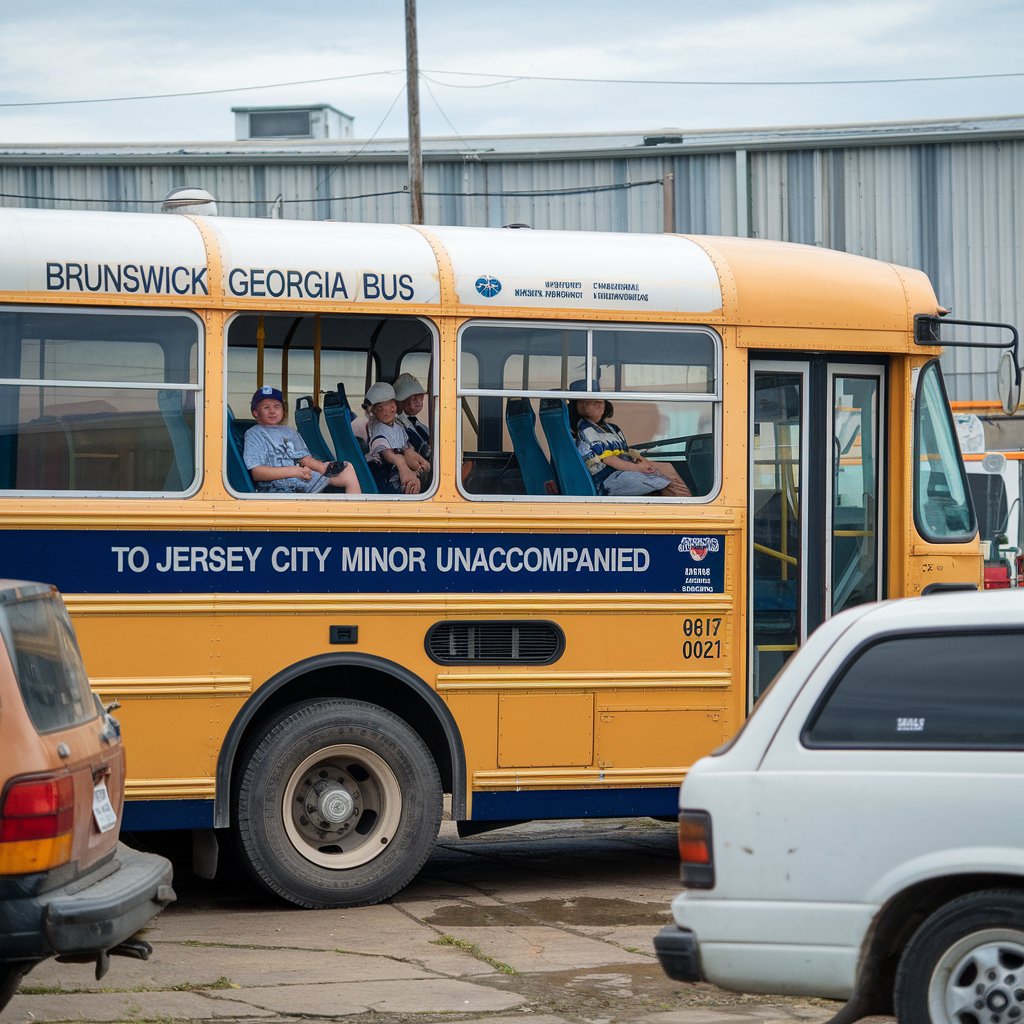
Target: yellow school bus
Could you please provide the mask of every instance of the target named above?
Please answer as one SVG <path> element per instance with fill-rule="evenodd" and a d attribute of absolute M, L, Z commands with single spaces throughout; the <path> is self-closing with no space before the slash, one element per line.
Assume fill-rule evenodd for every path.
<path fill-rule="evenodd" d="M 858 602 L 981 583 L 975 522 L 938 361 L 938 301 L 923 273 L 820 248 L 743 239 L 332 223 L 5 209 L 0 218 L 0 575 L 56 582 L 70 607 L 95 692 L 118 705 L 129 753 L 125 829 L 194 829 L 198 864 L 212 870 L 217 837 L 231 830 L 258 878 L 279 896 L 305 907 L 360 905 L 385 899 L 413 878 L 433 848 L 446 795 L 462 835 L 528 819 L 675 814 L 678 784 L 693 761 L 730 737 L 784 660 L 824 618 Z M 353 464 L 362 492 L 281 493 L 258 489 L 244 453 L 254 390 L 265 385 L 281 390 L 292 425 L 313 458 Z M 364 394 L 406 372 L 422 383 L 430 468 L 417 493 L 394 493 L 369 467 L 359 433 Z M 607 463 L 572 430 L 579 401 L 611 404 L 623 459 L 660 463 L 684 482 L 684 495 L 608 493 Z"/>

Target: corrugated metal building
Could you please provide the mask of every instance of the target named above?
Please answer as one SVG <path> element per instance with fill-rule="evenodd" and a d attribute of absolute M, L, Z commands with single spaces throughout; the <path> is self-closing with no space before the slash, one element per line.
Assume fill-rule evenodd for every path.
<path fill-rule="evenodd" d="M 426 219 L 427 223 L 496 226 L 522 222 L 537 228 L 735 234 L 821 245 L 920 268 L 930 275 L 939 297 L 958 317 L 1024 323 L 1024 115 L 1001 118 L 751 130 L 448 138 L 423 140 Z M 215 194 L 221 215 L 398 222 L 410 219 L 405 140 L 368 140 L 334 139 L 151 145 L 23 146 L 0 148 L 0 201 L 3 205 L 153 211 L 173 187 L 196 184 Z M 993 398 L 996 353 L 958 348 L 945 357 L 950 396 L 959 400 Z"/>

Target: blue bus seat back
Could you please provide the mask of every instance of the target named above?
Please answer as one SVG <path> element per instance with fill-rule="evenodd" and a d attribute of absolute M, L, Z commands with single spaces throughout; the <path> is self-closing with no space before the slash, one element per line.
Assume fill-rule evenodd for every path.
<path fill-rule="evenodd" d="M 338 382 L 336 387 L 343 404 L 347 411 L 348 418 L 350 423 L 354 423 L 357 418 L 357 415 L 352 408 L 351 404 L 348 399 L 344 384 L 342 382 Z M 356 442 L 365 456 L 368 452 L 368 445 L 364 438 L 356 436 Z"/>
<path fill-rule="evenodd" d="M 293 414 L 295 426 L 313 457 L 321 461 L 327 462 L 334 461 L 336 457 L 331 451 L 323 436 L 320 425 L 320 411 L 314 403 L 312 396 L 302 396 L 296 400 Z"/>
<path fill-rule="evenodd" d="M 61 416 L 45 415 L 29 421 L 16 434 L 18 463 L 12 468 L 15 474 L 11 486 L 21 489 L 58 490 L 75 489 L 75 453 L 72 435 Z"/>
<path fill-rule="evenodd" d="M 506 424 L 522 477 L 526 493 L 540 495 L 557 493 L 556 475 L 549 460 L 545 455 L 536 437 L 536 418 L 530 400 L 526 398 L 509 398 L 506 404 Z"/>
<path fill-rule="evenodd" d="M 193 435 L 185 421 L 183 406 L 186 392 L 161 388 L 157 393 L 158 406 L 171 442 L 173 457 L 165 482 L 165 489 L 178 491 L 187 489 L 193 482 L 195 474 L 195 451 Z"/>
<path fill-rule="evenodd" d="M 339 383 L 337 392 L 327 392 L 324 397 L 324 407 L 323 416 L 339 459 L 349 462 L 353 465 L 363 493 L 378 493 L 378 488 L 361 447 L 352 430 L 352 414 L 345 395 L 343 386 Z"/>
<path fill-rule="evenodd" d="M 235 418 L 231 409 L 227 406 L 227 426 L 226 437 L 228 482 L 235 491 L 245 493 L 254 493 L 258 490 L 244 462 L 244 434 L 255 421 L 240 421 Z"/>
<path fill-rule="evenodd" d="M 596 488 L 590 473 L 572 435 L 569 423 L 567 403 L 561 399 L 540 399 L 540 420 L 548 445 L 561 493 L 565 495 L 596 495 Z"/>
<path fill-rule="evenodd" d="M 710 434 L 691 437 L 686 448 L 686 463 L 695 486 L 695 495 L 706 495 L 710 493 L 714 485 L 715 465 L 714 467 L 715 451 L 714 437 Z"/>

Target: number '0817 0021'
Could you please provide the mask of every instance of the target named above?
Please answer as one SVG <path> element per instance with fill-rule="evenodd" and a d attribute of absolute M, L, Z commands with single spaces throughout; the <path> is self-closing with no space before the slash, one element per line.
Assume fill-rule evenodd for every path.
<path fill-rule="evenodd" d="M 684 659 L 704 659 L 719 658 L 721 654 L 721 640 L 685 640 L 682 645 L 682 655 Z"/>
<path fill-rule="evenodd" d="M 685 638 L 714 638 L 719 636 L 722 620 L 719 616 L 689 617 L 682 620 L 682 631 Z"/>

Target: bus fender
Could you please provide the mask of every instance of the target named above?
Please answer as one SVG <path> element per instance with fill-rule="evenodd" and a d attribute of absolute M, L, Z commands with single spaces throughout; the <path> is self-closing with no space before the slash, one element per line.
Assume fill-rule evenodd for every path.
<path fill-rule="evenodd" d="M 332 668 L 368 669 L 387 675 L 414 692 L 422 699 L 442 729 L 452 766 L 452 818 L 458 820 L 466 817 L 466 760 L 460 733 L 449 708 L 433 689 L 420 677 L 394 662 L 374 655 L 359 653 L 332 653 L 312 657 L 295 663 L 272 676 L 252 694 L 232 721 L 220 750 L 216 772 L 216 787 L 214 807 L 214 828 L 222 828 L 230 826 L 230 799 L 233 765 L 248 729 L 268 702 L 280 693 L 283 687 L 308 674 Z"/>

